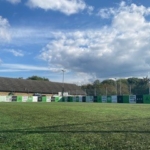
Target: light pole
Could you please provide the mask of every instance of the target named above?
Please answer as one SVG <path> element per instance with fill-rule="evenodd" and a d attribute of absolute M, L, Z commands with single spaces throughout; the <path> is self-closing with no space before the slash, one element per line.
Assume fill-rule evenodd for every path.
<path fill-rule="evenodd" d="M 120 96 L 122 94 L 121 89 L 122 91 L 121 86 L 121 78 L 120 81 Z"/>
<path fill-rule="evenodd" d="M 117 78 L 115 78 L 116 88 L 116 96 L 117 94 Z"/>
<path fill-rule="evenodd" d="M 65 70 L 62 69 L 61 71 L 63 72 L 62 85 L 62 96 L 63 98 L 64 90 L 64 74 Z"/>
<path fill-rule="evenodd" d="M 130 94 L 131 96 L 131 91 L 132 87 L 133 86 L 129 85 L 130 87 Z"/>
<path fill-rule="evenodd" d="M 150 96 L 150 84 L 149 75 L 149 71 L 148 74 L 148 82 L 149 94 Z"/>

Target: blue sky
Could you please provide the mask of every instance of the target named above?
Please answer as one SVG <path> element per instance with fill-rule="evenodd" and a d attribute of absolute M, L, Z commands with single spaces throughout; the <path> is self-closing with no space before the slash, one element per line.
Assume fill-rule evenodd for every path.
<path fill-rule="evenodd" d="M 62 69 L 65 69 L 65 82 L 74 83 L 79 85 L 99 79 L 134 77 L 146 77 L 150 71 L 150 0 L 146 0 L 142 1 L 138 0 L 129 0 L 125 1 L 115 0 L 108 0 L 106 1 L 98 0 L 22 0 L 0 0 L 0 76 L 5 77 L 11 77 L 16 78 L 21 77 L 26 78 L 35 75 L 48 78 L 52 81 L 62 82 Z"/>

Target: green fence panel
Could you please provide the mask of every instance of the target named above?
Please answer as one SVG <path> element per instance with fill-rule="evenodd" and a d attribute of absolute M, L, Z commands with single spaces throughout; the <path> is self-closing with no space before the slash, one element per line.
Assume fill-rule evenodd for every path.
<path fill-rule="evenodd" d="M 97 98 L 98 100 L 97 96 L 93 96 L 93 102 L 97 102 L 96 103 L 98 102 Z"/>
<path fill-rule="evenodd" d="M 63 99 L 61 95 L 59 98 L 59 102 L 63 102 Z"/>
<path fill-rule="evenodd" d="M 86 96 L 83 96 L 82 98 L 82 102 L 86 102 Z"/>
<path fill-rule="evenodd" d="M 143 103 L 143 95 L 136 95 L 136 103 L 139 103 L 137 104 L 142 103 Z"/>
<path fill-rule="evenodd" d="M 102 103 L 102 97 L 101 96 L 97 96 L 97 101 L 98 103 Z"/>
<path fill-rule="evenodd" d="M 118 95 L 117 98 L 117 103 L 123 103 L 123 95 Z"/>
<path fill-rule="evenodd" d="M 42 102 L 47 102 L 47 97 L 46 96 L 42 96 Z"/>
<path fill-rule="evenodd" d="M 71 97 L 69 96 L 68 95 L 67 102 L 71 102 Z"/>
<path fill-rule="evenodd" d="M 129 95 L 123 95 L 123 103 L 129 103 Z"/>
<path fill-rule="evenodd" d="M 59 97 L 54 97 L 54 101 L 57 102 L 59 101 Z"/>
<path fill-rule="evenodd" d="M 22 102 L 22 96 L 17 96 L 17 102 Z"/>
<path fill-rule="evenodd" d="M 76 102 L 79 102 L 79 96 L 76 96 Z"/>
<path fill-rule="evenodd" d="M 71 97 L 71 102 L 75 101 L 74 100 L 74 97 L 72 95 Z"/>
<path fill-rule="evenodd" d="M 73 96 L 68 96 L 68 102 L 73 102 Z"/>
<path fill-rule="evenodd" d="M 150 95 L 143 95 L 143 102 L 147 104 L 150 104 Z"/>
<path fill-rule="evenodd" d="M 62 97 L 57 96 L 56 98 L 55 96 L 55 102 L 60 102 L 61 98 Z"/>
<path fill-rule="evenodd" d="M 65 102 L 65 97 L 62 97 L 62 102 Z"/>
<path fill-rule="evenodd" d="M 112 103 L 111 96 L 107 96 L 107 103 Z"/>

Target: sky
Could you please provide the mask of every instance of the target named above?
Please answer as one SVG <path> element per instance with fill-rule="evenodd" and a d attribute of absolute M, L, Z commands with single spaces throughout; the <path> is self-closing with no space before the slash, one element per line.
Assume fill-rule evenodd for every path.
<path fill-rule="evenodd" d="M 20 77 L 25 79 L 34 75 L 47 78 L 51 81 L 58 82 L 63 82 L 63 72 L 64 74 L 64 82 L 80 85 L 100 79 L 101 80 L 113 78 L 115 79 L 133 77 L 144 77 L 149 76 L 150 68 L 150 0 L 128 0 L 124 1 L 120 0 L 0 0 L 0 76 L 3 77 L 20 78 Z"/>

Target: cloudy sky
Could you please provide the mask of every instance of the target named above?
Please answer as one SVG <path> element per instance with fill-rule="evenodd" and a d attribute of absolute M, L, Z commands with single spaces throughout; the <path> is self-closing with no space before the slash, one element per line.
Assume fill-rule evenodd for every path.
<path fill-rule="evenodd" d="M 35 75 L 48 78 L 52 81 L 62 82 L 62 69 L 65 69 L 65 82 L 80 84 L 97 79 L 101 80 L 111 78 L 138 77 L 146 77 L 150 71 L 150 0 L 128 0 L 124 1 L 116 0 L 0 0 L 0 77 L 11 77 L 16 78 L 21 77 L 26 78 Z"/>

